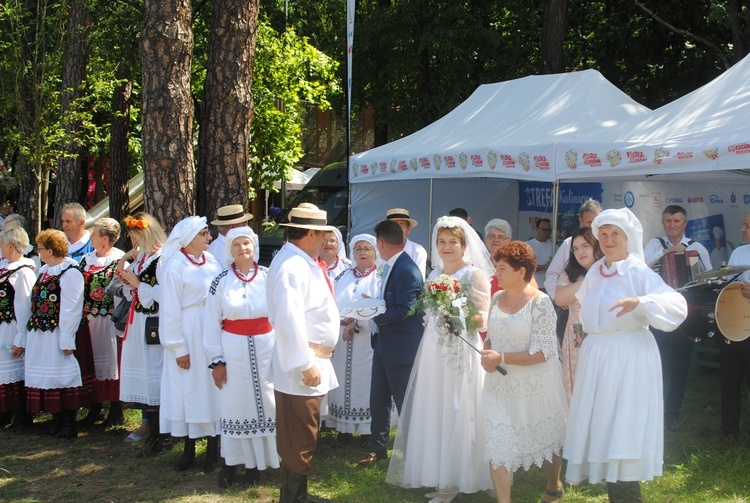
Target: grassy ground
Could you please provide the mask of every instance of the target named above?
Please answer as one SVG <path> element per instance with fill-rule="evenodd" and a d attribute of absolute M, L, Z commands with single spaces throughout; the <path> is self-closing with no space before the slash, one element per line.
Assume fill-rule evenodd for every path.
<path fill-rule="evenodd" d="M 132 501 L 225 502 L 246 501 L 269 503 L 278 499 L 279 472 L 274 469 L 262 474 L 260 487 L 249 489 L 222 490 L 217 487 L 217 473 L 205 474 L 199 471 L 205 444 L 200 444 L 196 468 L 180 473 L 173 470 L 182 448 L 179 444 L 170 452 L 157 458 L 140 458 L 137 446 L 122 442 L 128 430 L 136 429 L 140 419 L 140 413 L 128 410 L 126 427 L 84 433 L 75 441 L 56 440 L 39 435 L 40 424 L 32 432 L 0 431 L 0 502 L 115 502 Z M 696 368 L 691 374 L 682 421 L 677 431 L 666 433 L 665 476 L 642 486 L 646 502 L 683 502 L 750 503 L 750 443 L 745 435 L 740 445 L 721 446 L 719 429 L 719 395 L 718 372 Z M 364 503 L 425 502 L 424 490 L 406 490 L 384 483 L 388 463 L 362 469 L 355 464 L 367 453 L 356 445 L 338 451 L 331 447 L 334 439 L 332 433 L 323 433 L 315 463 L 310 492 L 339 502 Z M 540 469 L 517 473 L 513 490 L 514 502 L 539 502 L 545 479 Z M 565 503 L 608 501 L 602 485 L 583 485 L 579 487 L 566 487 Z M 493 503 L 493 498 L 485 493 L 457 497 L 457 503 Z"/>

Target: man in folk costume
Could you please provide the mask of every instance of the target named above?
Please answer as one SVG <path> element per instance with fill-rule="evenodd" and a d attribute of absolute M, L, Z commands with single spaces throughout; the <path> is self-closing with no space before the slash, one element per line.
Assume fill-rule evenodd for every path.
<path fill-rule="evenodd" d="M 86 219 L 86 211 L 79 203 L 69 203 L 64 205 L 61 214 L 61 221 L 62 229 L 66 236 L 69 244 L 68 256 L 76 261 L 80 263 L 84 255 L 94 250 L 90 234 L 84 227 Z"/>
<path fill-rule="evenodd" d="M 273 360 L 273 371 L 277 416 L 277 449 L 282 461 L 281 503 L 326 501 L 307 494 L 307 483 L 311 470 L 310 466 L 316 446 L 320 420 L 320 407 L 325 395 L 339 385 L 330 361 L 338 338 L 340 321 L 330 281 L 325 271 L 325 265 L 316 260 L 324 243 L 326 232 L 334 228 L 327 225 L 327 213 L 310 204 L 292 209 L 288 215 L 289 222 L 280 225 L 287 227 L 287 241 L 274 258 L 269 268 L 267 280 L 267 294 L 269 318 L 276 332 L 276 344 Z"/>
<path fill-rule="evenodd" d="M 253 215 L 245 212 L 242 204 L 232 204 L 234 205 L 223 206 L 217 209 L 217 218 L 210 224 L 216 226 L 219 232 L 217 236 L 211 243 L 208 250 L 220 264 L 222 269 L 225 269 L 231 265 L 226 263 L 225 245 L 227 233 L 233 228 L 244 227 L 248 226 L 248 221 L 252 219 Z"/>

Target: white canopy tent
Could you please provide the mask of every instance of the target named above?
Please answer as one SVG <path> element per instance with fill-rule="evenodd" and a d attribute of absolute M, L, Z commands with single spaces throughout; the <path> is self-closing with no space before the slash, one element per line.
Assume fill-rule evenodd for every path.
<path fill-rule="evenodd" d="M 647 117 L 651 111 L 630 99 L 594 69 L 566 74 L 532 76 L 505 82 L 480 86 L 468 99 L 444 117 L 409 136 L 377 148 L 350 157 L 349 170 L 352 233 L 369 232 L 391 207 L 406 207 L 416 219 L 424 223 L 410 237 L 426 246 L 429 240 L 430 222 L 454 207 L 465 207 L 480 229 L 491 218 L 506 218 L 515 228 L 518 218 L 518 199 L 517 180 L 555 181 L 555 147 L 558 142 L 616 126 L 631 119 Z"/>
<path fill-rule="evenodd" d="M 750 55 L 712 81 L 691 93 L 654 111 L 646 117 L 630 120 L 611 128 L 582 132 L 574 137 L 561 139 L 556 156 L 556 177 L 562 181 L 569 180 L 618 178 L 633 179 L 641 175 L 661 175 L 671 173 L 697 173 L 691 178 L 715 180 L 716 170 L 748 169 L 750 164 L 750 138 Z"/>

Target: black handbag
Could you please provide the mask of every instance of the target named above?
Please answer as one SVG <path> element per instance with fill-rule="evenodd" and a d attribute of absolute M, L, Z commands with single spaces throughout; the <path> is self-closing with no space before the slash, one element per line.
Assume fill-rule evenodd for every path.
<path fill-rule="evenodd" d="M 145 336 L 147 345 L 151 345 L 160 344 L 159 333 L 159 319 L 157 315 L 153 317 L 147 317 L 145 321 Z"/>

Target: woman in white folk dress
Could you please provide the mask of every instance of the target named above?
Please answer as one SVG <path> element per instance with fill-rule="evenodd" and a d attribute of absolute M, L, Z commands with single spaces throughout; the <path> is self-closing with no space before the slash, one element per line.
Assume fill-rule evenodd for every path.
<path fill-rule="evenodd" d="M 281 466 L 276 447 L 276 413 L 271 364 L 275 343 L 275 333 L 267 318 L 266 289 L 267 269 L 256 264 L 259 256 L 258 238 L 250 227 L 232 228 L 227 234 L 224 260 L 231 265 L 214 279 L 209 289 L 204 315 L 204 347 L 215 386 L 219 389 L 219 407 L 221 419 L 221 454 L 224 464 L 218 480 L 219 487 L 225 488 L 234 484 L 236 466 L 245 465 L 244 485 L 258 485 L 260 477 L 260 471 Z"/>
<path fill-rule="evenodd" d="M 182 220 L 175 225 L 163 247 L 161 261 L 156 274 L 160 285 L 159 340 L 165 351 L 161 388 L 160 432 L 184 439 L 184 449 L 176 467 L 178 471 L 188 470 L 195 458 L 195 441 L 200 438 L 209 437 L 203 467 L 204 472 L 212 472 L 218 463 L 219 435 L 219 391 L 215 386 L 208 368 L 209 362 L 206 357 L 203 341 L 203 318 L 206 300 L 211 283 L 221 270 L 217 260 L 207 251 L 211 240 L 205 217 L 191 216 Z"/>
<path fill-rule="evenodd" d="M 338 229 L 334 228 L 334 230 L 326 232 L 326 239 L 320 253 L 320 259 L 325 265 L 329 277 L 332 281 L 340 274 L 351 267 L 352 263 L 346 256 L 346 248 L 341 233 Z"/>
<path fill-rule="evenodd" d="M 23 255 L 29 244 L 29 239 L 25 230 L 19 227 L 11 227 L 0 233 L 0 247 L 2 248 L 3 264 L 0 270 L 0 413 L 2 413 L 1 428 L 7 425 L 13 429 L 19 426 L 31 427 L 33 418 L 26 410 L 26 396 L 24 382 L 24 361 L 21 357 L 26 340 L 26 325 L 31 315 L 30 295 L 36 278 L 34 271 L 35 265 L 33 261 Z"/>
<path fill-rule="evenodd" d="M 91 242 L 95 250 L 84 255 L 80 265 L 87 283 L 87 289 L 84 304 L 84 314 L 88 319 L 96 375 L 97 393 L 97 402 L 92 405 L 88 415 L 80 424 L 91 425 L 97 421 L 104 402 L 110 402 L 109 416 L 102 424 L 103 428 L 124 422 L 119 393 L 118 345 L 122 344 L 111 318 L 116 302 L 114 297 L 105 293 L 105 288 L 114 280 L 117 263 L 125 252 L 113 246 L 119 238 L 121 230 L 119 223 L 112 218 L 100 218 L 95 221 L 91 229 Z"/>
<path fill-rule="evenodd" d="M 535 251 L 526 242 L 514 241 L 497 251 L 494 258 L 498 283 L 504 289 L 493 296 L 488 323 L 488 334 L 481 363 L 487 372 L 482 396 L 486 442 L 486 453 L 498 503 L 510 503 L 513 473 L 520 468 L 527 470 L 533 465 L 541 467 L 546 475 L 547 481 L 542 498 L 543 503 L 559 502 L 563 496 L 563 486 L 560 477 L 562 459 L 560 455 L 565 433 L 566 401 L 561 378 L 561 366 L 558 359 L 556 329 L 557 317 L 550 298 L 532 284 L 536 263 Z M 507 370 L 507 375 L 501 375 L 496 369 L 497 364 Z"/>
<path fill-rule="evenodd" d="M 127 285 L 123 290 L 125 297 L 132 301 L 130 311 L 123 338 L 120 375 L 120 400 L 144 411 L 148 421 L 131 435 L 139 438 L 148 435 L 144 447 L 146 454 L 162 454 L 168 447 L 168 439 L 159 434 L 159 422 L 160 390 L 164 351 L 160 344 L 146 343 L 146 322 L 153 324 L 154 319 L 158 321 L 159 304 L 158 300 L 159 290 L 156 273 L 166 235 L 160 224 L 150 214 L 139 212 L 124 219 L 124 226 L 134 247 L 119 259 L 115 273 Z"/>
<path fill-rule="evenodd" d="M 76 412 L 80 407 L 87 407 L 91 404 L 89 390 L 84 385 L 80 363 L 74 353 L 82 350 L 76 337 L 83 318 L 84 279 L 76 261 L 67 257 L 68 243 L 64 232 L 48 229 L 39 233 L 36 238 L 39 255 L 43 263 L 31 295 L 31 315 L 27 324 L 27 335 L 25 343 L 25 382 L 27 394 L 27 409 L 30 413 L 47 412 L 53 414 L 52 427 L 46 432 L 59 438 L 73 439 L 77 437 Z M 91 359 L 89 338 L 87 349 L 82 356 Z"/>
<path fill-rule="evenodd" d="M 425 318 L 425 331 L 414 364 L 405 397 L 402 414 L 387 477 L 388 482 L 408 488 L 433 487 L 437 490 L 426 495 L 431 498 L 430 503 L 451 502 L 460 492 L 469 493 L 490 489 L 492 485 L 484 455 L 484 436 L 480 401 L 485 373 L 481 366 L 479 354 L 467 346 L 465 342 L 448 333 L 442 315 L 433 309 L 428 309 Z M 459 217 L 440 217 L 433 230 L 432 263 L 435 267 L 427 283 L 444 273 L 465 284 L 469 290 L 469 297 L 478 310 L 481 321 L 479 328 L 463 334 L 475 348 L 480 349 L 482 343 L 478 332 L 485 328 L 490 299 L 490 286 L 488 277 L 492 270 L 488 252 L 475 231 Z"/>
<path fill-rule="evenodd" d="M 563 455 L 567 460 L 566 479 L 574 484 L 587 479 L 591 484 L 606 481 L 610 502 L 641 502 L 640 481 L 646 481 L 662 474 L 663 454 L 663 386 L 659 351 L 648 325 L 667 332 L 676 329 L 687 317 L 687 305 L 684 297 L 665 284 L 643 261 L 642 226 L 629 209 L 605 209 L 592 222 L 592 231 L 599 241 L 604 257 L 590 268 L 576 295 L 581 304 L 580 321 L 587 336 L 580 351 L 570 409 Z"/>
<path fill-rule="evenodd" d="M 329 392 L 329 413 L 326 425 L 337 430 L 337 445 L 346 446 L 351 442 L 353 433 L 359 432 L 361 445 L 369 450 L 369 440 L 371 420 L 370 409 L 370 392 L 373 351 L 371 344 L 372 322 L 368 319 L 344 318 L 342 322 L 340 336 L 331 361 L 340 383 L 339 387 Z M 335 279 L 335 298 L 340 307 L 343 302 L 362 300 L 364 295 L 370 298 L 376 298 L 380 295 L 381 281 L 377 273 L 377 262 L 379 258 L 375 237 L 368 234 L 361 234 L 353 237 L 350 243 L 350 255 L 356 264 L 342 273 Z"/>

